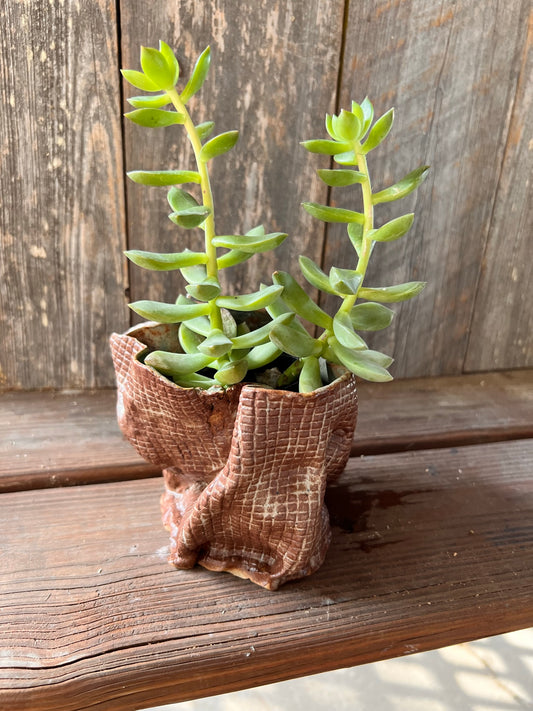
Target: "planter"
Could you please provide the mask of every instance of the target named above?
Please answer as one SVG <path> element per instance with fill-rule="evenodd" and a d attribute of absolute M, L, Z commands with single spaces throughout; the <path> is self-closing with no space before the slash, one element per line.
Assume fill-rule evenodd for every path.
<path fill-rule="evenodd" d="M 143 458 L 163 468 L 165 491 L 161 500 L 163 521 L 171 536 L 169 561 L 178 568 L 191 568 L 197 563 L 211 570 L 230 572 L 274 591 L 282 583 L 311 574 L 322 564 L 330 541 L 329 515 L 324 504 L 325 484 L 341 473 L 349 456 L 357 412 L 354 375 L 346 372 L 329 384 L 313 392 L 304 394 L 242 383 L 217 392 L 181 388 L 142 362 L 141 355 L 151 348 L 179 350 L 176 325 L 141 324 L 122 335 L 112 334 L 111 345 L 118 386 L 117 414 L 121 430 Z"/>

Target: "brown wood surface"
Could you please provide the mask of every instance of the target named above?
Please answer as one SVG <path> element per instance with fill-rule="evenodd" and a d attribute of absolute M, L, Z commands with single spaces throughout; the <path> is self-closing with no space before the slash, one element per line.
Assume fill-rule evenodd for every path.
<path fill-rule="evenodd" d="M 533 10 L 531 8 L 527 31 L 521 53 L 521 65 L 516 81 L 516 95 L 512 107 L 498 187 L 477 294 L 465 367 L 467 371 L 505 367 L 518 367 L 533 360 L 533 262 L 532 258 L 533 234 L 533 200 L 531 194 L 531 177 L 533 173 L 533 54 Z"/>
<path fill-rule="evenodd" d="M 533 491 L 532 487 L 533 439 L 512 442 L 374 456 L 352 459 L 340 483 L 327 494 L 334 528 L 334 539 L 323 568 L 315 575 L 271 593 L 231 576 L 198 569 L 177 572 L 166 565 L 167 537 L 160 523 L 158 499 L 163 484 L 158 479 L 1 494 L 0 538 L 2 545 L 0 628 L 0 705 L 11 710 L 60 711 L 91 709 L 131 711 L 147 706 L 203 696 L 433 648 L 533 625 L 533 528 Z"/>
<path fill-rule="evenodd" d="M 102 387 L 114 383 L 107 340 L 110 331 L 128 324 L 125 292 L 125 271 L 121 252 L 125 245 L 122 150 L 117 55 L 118 51 L 115 3 L 110 0 L 94 0 L 89 3 L 55 2 L 2 2 L 2 31 L 0 35 L 0 236 L 0 328 L 2 344 L 0 351 L 0 386 L 28 389 L 43 387 Z"/>
<path fill-rule="evenodd" d="M 352 451 L 352 455 L 369 454 L 529 437 L 533 437 L 533 370 L 428 379 L 397 380 L 387 384 L 359 383 L 359 416 Z M 60 393 L 51 392 L 31 393 L 12 392 L 0 395 L 0 491 L 113 481 L 155 475 L 158 469 L 143 461 L 123 438 L 116 423 L 114 389 L 92 392 Z"/>
<path fill-rule="evenodd" d="M 390 136 L 368 158 L 375 191 L 393 183 L 421 164 L 432 165 L 429 177 L 416 193 L 403 200 L 376 207 L 376 225 L 382 224 L 392 217 L 415 211 L 415 223 L 409 234 L 397 242 L 377 245 L 373 254 L 367 284 L 381 286 L 413 280 L 428 281 L 426 291 L 416 299 L 393 307 L 398 313 L 390 329 L 369 336 L 369 343 L 396 358 L 391 370 L 395 377 L 460 374 L 469 348 L 468 371 L 532 365 L 533 354 L 530 244 L 533 227 L 528 187 L 533 155 L 526 147 L 530 137 L 531 72 L 526 65 L 528 17 L 532 5 L 526 0 L 508 3 L 503 12 L 496 1 L 478 3 L 465 0 L 449 3 L 368 0 L 350 3 L 340 97 L 341 106 L 347 107 L 352 98 L 361 101 L 367 93 L 374 102 L 377 116 L 394 105 L 397 116 Z M 353 250 L 342 229 L 328 229 L 324 266 L 341 265 L 353 256 Z M 344 207 L 350 190 L 334 189 L 332 199 Z M 472 318 L 476 327 L 469 333 Z"/>
<path fill-rule="evenodd" d="M 273 270 L 297 264 L 297 256 L 303 252 L 319 262 L 323 247 L 324 225 L 313 221 L 299 206 L 303 200 L 327 201 L 327 189 L 312 170 L 304 170 L 308 157 L 298 142 L 322 129 L 324 113 L 334 108 L 343 24 L 343 0 L 325 3 L 314 0 L 292 2 L 238 3 L 227 0 L 211 4 L 198 0 L 166 0 L 151 4 L 137 0 L 123 4 L 121 19 L 123 66 L 139 68 L 139 44 L 154 46 L 163 38 L 175 49 L 186 82 L 196 58 L 209 43 L 212 54 L 211 69 L 202 91 L 188 104 L 195 121 L 215 120 L 215 133 L 238 128 L 241 134 L 235 149 L 210 163 L 218 234 L 240 234 L 262 222 L 268 231 L 288 232 L 290 236 L 278 250 L 255 257 L 243 265 L 221 273 L 222 282 L 229 291 L 256 291 L 262 282 L 270 283 Z M 168 220 L 166 189 L 148 188 L 127 182 L 130 247 L 160 251 L 178 251 L 184 248 L 203 248 L 203 231 L 179 229 Z M 183 126 L 151 131 L 131 124 L 124 127 L 127 169 L 195 168 Z M 131 293 L 133 299 L 156 298 L 173 302 L 182 287 L 178 273 L 156 274 L 137 268 L 131 268 Z M 128 97 L 139 91 L 126 87 Z"/>

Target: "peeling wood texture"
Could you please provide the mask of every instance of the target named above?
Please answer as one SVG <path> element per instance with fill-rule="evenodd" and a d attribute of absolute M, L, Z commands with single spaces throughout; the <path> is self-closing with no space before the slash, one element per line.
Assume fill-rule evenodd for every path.
<path fill-rule="evenodd" d="M 533 464 L 533 440 L 516 441 L 352 459 L 339 484 L 329 490 L 327 501 L 335 534 L 324 566 L 315 574 L 272 593 L 227 574 L 202 570 L 176 571 L 166 564 L 167 535 L 161 525 L 158 501 L 163 482 L 156 479 L 1 494 L 0 537 L 5 554 L 0 572 L 2 603 L 0 610 L 0 704 L 11 711 L 77 711 L 83 709 L 127 711 L 229 691 L 434 648 L 532 625 L 531 587 L 533 583 L 531 468 Z"/>
<path fill-rule="evenodd" d="M 533 231 L 531 206 L 532 134 L 531 9 L 528 0 L 438 3 L 422 0 L 302 1 L 236 4 L 226 0 L 172 0 L 119 2 L 120 16 L 111 0 L 30 2 L 9 0 L 3 6 L 0 39 L 0 245 L 0 329 L 0 389 L 89 388 L 113 385 L 114 378 L 107 343 L 108 334 L 129 324 L 126 292 L 130 286 L 122 250 L 128 246 L 162 251 L 180 249 L 193 233 L 183 233 L 168 221 L 165 190 L 124 183 L 123 168 L 187 167 L 191 158 L 181 127 L 151 131 L 127 124 L 122 141 L 119 66 L 138 67 L 138 46 L 166 39 L 175 47 L 186 77 L 198 53 L 209 43 L 213 52 L 212 70 L 200 96 L 199 119 L 214 118 L 219 132 L 237 127 L 242 135 L 234 151 L 213 161 L 218 233 L 234 233 L 263 221 L 268 230 L 288 231 L 290 238 L 278 252 L 258 257 L 232 271 L 224 286 L 252 291 L 278 267 L 297 272 L 296 255 L 306 253 L 327 268 L 334 263 L 345 267 L 350 249 L 341 228 L 325 228 L 298 207 L 302 200 L 328 201 L 328 193 L 313 171 L 328 164 L 328 159 L 306 153 L 298 144 L 302 139 L 324 136 L 323 113 L 370 94 L 378 112 L 396 106 L 396 122 L 389 139 L 370 156 L 375 190 L 388 185 L 419 164 L 431 163 L 431 174 L 415 196 L 376 209 L 378 225 L 393 216 L 415 209 L 416 223 L 406 239 L 377 246 L 367 281 L 380 286 L 413 279 L 429 281 L 421 297 L 395 306 L 398 314 L 390 329 L 370 336 L 368 343 L 395 356 L 394 377 L 436 375 L 533 366 L 533 309 L 530 247 Z M 173 273 L 157 275 L 132 267 L 130 298 L 173 299 L 181 286 Z M 350 190 L 334 190 L 329 197 L 333 204 L 348 205 Z"/>
<path fill-rule="evenodd" d="M 109 330 L 126 324 L 125 273 L 121 252 L 125 243 L 121 131 L 117 72 L 117 35 L 115 5 L 109 0 L 93 0 L 89 3 L 56 1 L 35 3 L 28 1 L 3 3 L 0 42 L 0 196 L 1 257 L 0 262 L 0 329 L 3 337 L 0 353 L 0 383 L 13 388 L 64 387 L 96 387 L 113 384 L 107 341 Z"/>

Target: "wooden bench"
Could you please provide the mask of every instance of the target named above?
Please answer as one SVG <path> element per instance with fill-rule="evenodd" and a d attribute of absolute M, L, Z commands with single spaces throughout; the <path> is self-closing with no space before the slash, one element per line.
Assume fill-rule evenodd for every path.
<path fill-rule="evenodd" d="M 202 569 L 178 572 L 166 564 L 167 534 L 161 526 L 158 503 L 162 482 L 153 468 L 141 461 L 122 439 L 114 421 L 114 393 L 6 393 L 0 397 L 0 708 L 16 711 L 130 710 L 201 697 L 425 650 L 533 625 L 533 374 L 531 370 L 470 376 L 412 380 L 360 387 L 360 418 L 349 464 L 339 483 L 327 492 L 334 537 L 324 566 L 314 575 L 272 593 L 226 574 L 214 574 Z"/>

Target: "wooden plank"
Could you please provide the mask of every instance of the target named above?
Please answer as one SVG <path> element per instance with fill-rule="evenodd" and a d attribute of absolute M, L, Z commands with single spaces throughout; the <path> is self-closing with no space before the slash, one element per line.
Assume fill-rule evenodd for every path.
<path fill-rule="evenodd" d="M 398 314 L 389 330 L 369 335 L 369 344 L 396 357 L 391 370 L 396 377 L 462 373 L 478 281 L 484 257 L 486 275 L 478 303 L 478 326 L 472 336 L 470 370 L 491 369 L 495 360 L 490 354 L 501 347 L 499 367 L 524 366 L 531 362 L 519 347 L 511 351 L 509 344 L 530 339 L 533 304 L 525 298 L 524 287 L 528 276 L 526 208 L 504 209 L 501 202 L 521 180 L 524 191 L 528 156 L 513 164 L 513 151 L 505 159 L 505 149 L 515 97 L 531 3 L 522 0 L 510 4 L 502 12 L 496 2 L 477 3 L 466 0 L 445 4 L 424 0 L 401 2 L 397 0 L 350 2 L 340 101 L 344 107 L 354 98 L 360 101 L 368 93 L 375 103 L 378 115 L 394 104 L 397 118 L 388 140 L 368 157 L 375 191 L 392 183 L 420 164 L 431 164 L 430 176 L 417 193 L 400 202 L 376 207 L 376 225 L 413 210 L 416 214 L 414 227 L 406 238 L 376 247 L 367 284 L 381 286 L 415 279 L 429 281 L 425 292 L 418 298 L 395 307 Z M 328 230 L 324 267 L 354 258 L 343 229 Z M 332 197 L 343 207 L 349 191 L 336 190 Z M 519 238 L 525 241 L 515 259 L 508 256 Z M 524 305 L 520 319 L 511 314 L 510 304 Z M 492 219 L 499 183 L 500 187 L 499 218 Z M 523 263 L 517 282 L 512 281 L 512 265 Z M 486 298 L 495 281 L 501 283 L 490 302 Z M 526 124 L 521 145 L 512 150 L 526 152 Z M 520 111 L 518 102 L 513 124 L 518 128 Z M 490 318 L 491 304 L 499 300 L 499 307 Z M 531 85 L 531 74 L 524 76 L 524 88 Z M 489 235 L 494 248 L 484 252 Z"/>
<path fill-rule="evenodd" d="M 165 564 L 167 539 L 158 516 L 159 479 L 1 494 L 0 536 L 4 553 L 0 576 L 2 603 L 0 614 L 0 703 L 11 710 L 70 711 L 89 708 L 123 711 L 204 696 L 429 649 L 533 625 L 533 532 L 532 439 L 449 450 L 427 450 L 353 460 L 339 484 L 329 492 L 328 501 L 335 526 L 333 543 L 322 570 L 273 594 L 229 575 L 214 574 L 201 569 L 177 572 Z"/>
<path fill-rule="evenodd" d="M 378 453 L 529 437 L 533 437 L 533 370 L 431 379 L 398 380 L 384 385 L 361 382 L 358 387 L 359 415 L 352 451 L 353 455 Z M 122 437 L 115 419 L 115 390 L 68 393 L 4 393 L 0 398 L 0 491 L 5 491 L 105 481 L 113 481 L 155 475 L 158 469 L 145 463 Z"/>
<path fill-rule="evenodd" d="M 118 99 L 117 48 L 115 3 L 110 0 L 95 0 L 90 3 L 3 3 L 0 43 L 0 101 L 3 108 L 0 118 L 0 233 L 2 256 L 0 263 L 0 328 L 3 336 L 0 357 L 0 386 L 15 388 L 67 387 L 98 387 L 113 384 L 113 372 L 107 342 L 109 331 L 126 326 L 125 271 L 121 252 L 125 245 L 120 108 Z"/>
<path fill-rule="evenodd" d="M 533 172 L 533 69 L 533 10 L 531 10 L 526 38 L 524 44 L 515 100 L 513 105 L 502 167 L 475 304 L 465 368 L 468 371 L 527 366 L 533 364 L 533 312 L 531 296 L 533 292 L 533 275 L 531 255 L 531 242 L 533 234 L 533 202 L 531 198 L 530 183 Z"/>
<path fill-rule="evenodd" d="M 199 53 L 209 44 L 213 53 L 210 74 L 200 94 L 189 104 L 198 120 L 215 120 L 217 132 L 238 128 L 241 136 L 235 149 L 211 164 L 218 234 L 237 234 L 263 222 L 267 230 L 289 232 L 290 238 L 274 253 L 267 253 L 221 275 L 225 290 L 255 291 L 261 282 L 270 283 L 273 270 L 297 263 L 297 255 L 303 252 L 319 261 L 323 244 L 323 226 L 314 222 L 299 206 L 303 200 L 326 201 L 326 188 L 307 165 L 308 156 L 298 142 L 321 130 L 324 113 L 334 107 L 342 32 L 344 1 L 295 0 L 291 2 L 241 3 L 223 0 L 208 8 L 202 0 L 145 2 L 137 0 L 122 4 L 121 21 L 123 65 L 138 68 L 139 44 L 154 46 L 163 38 L 175 49 L 186 80 Z M 204 238 L 200 230 L 184 231 L 167 220 L 166 190 L 127 184 L 130 247 L 172 252 L 185 247 L 201 248 Z M 174 167 L 194 167 L 184 128 L 148 130 L 127 124 L 125 131 L 127 169 Z M 179 273 L 155 274 L 136 268 L 131 270 L 132 299 L 153 298 L 173 301 L 183 288 Z"/>

